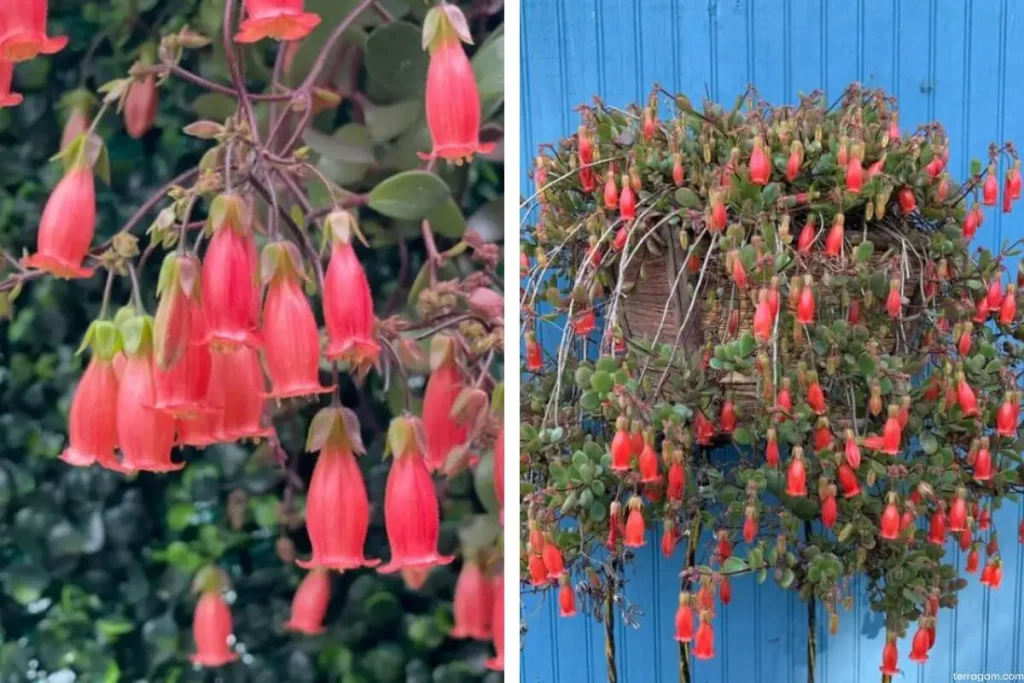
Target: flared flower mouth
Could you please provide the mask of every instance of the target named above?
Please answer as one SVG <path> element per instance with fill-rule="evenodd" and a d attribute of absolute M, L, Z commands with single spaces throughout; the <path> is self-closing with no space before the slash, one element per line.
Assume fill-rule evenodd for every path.
<path fill-rule="evenodd" d="M 314 380 L 297 382 L 280 387 L 274 387 L 272 392 L 265 393 L 261 393 L 262 398 L 282 400 L 283 399 L 298 398 L 333 392 L 336 386 L 332 385 L 327 387 L 321 386 L 318 381 Z"/>
<path fill-rule="evenodd" d="M 495 671 L 504 671 L 504 660 L 503 656 L 498 656 L 489 659 L 485 662 L 485 666 L 489 669 Z"/>
<path fill-rule="evenodd" d="M 299 633 L 312 636 L 322 634 L 325 630 L 322 624 L 293 618 L 283 623 L 283 628 L 288 631 Z"/>
<path fill-rule="evenodd" d="M 380 566 L 381 559 L 374 559 L 366 558 L 361 555 L 319 557 L 314 555 L 308 560 L 297 560 L 295 564 L 304 569 L 311 569 L 322 568 L 340 571 L 356 569 L 365 567 L 370 568 Z"/>
<path fill-rule="evenodd" d="M 467 142 L 435 145 L 434 149 L 428 154 L 420 152 L 417 153 L 420 159 L 430 161 L 440 158 L 456 164 L 472 161 L 473 154 L 488 154 L 495 149 L 497 143 L 482 143 L 478 141 L 465 141 Z"/>
<path fill-rule="evenodd" d="M 5 61 L 18 62 L 31 60 L 41 54 L 49 55 L 61 51 L 68 44 L 68 37 L 64 36 L 52 37 L 36 32 L 23 31 L 16 33 L 8 34 L 0 39 L 0 59 Z"/>
<path fill-rule="evenodd" d="M 16 93 L 9 92 L 5 93 L 0 93 L 0 108 L 19 106 L 23 101 L 23 95 Z"/>
<path fill-rule="evenodd" d="M 22 266 L 47 272 L 55 277 L 63 279 L 83 279 L 92 277 L 96 269 L 82 267 L 81 265 L 72 263 L 58 257 L 40 252 L 22 259 Z"/>
<path fill-rule="evenodd" d="M 76 467 L 88 467 L 96 463 L 98 458 L 94 455 L 72 447 L 68 447 L 59 457 L 61 460 L 70 465 Z"/>
<path fill-rule="evenodd" d="M 210 329 L 202 340 L 197 343 L 201 344 L 209 344 L 211 351 L 218 353 L 232 352 L 244 346 L 256 349 L 261 348 L 263 344 L 262 340 L 258 334 L 252 330 L 236 330 Z"/>
<path fill-rule="evenodd" d="M 155 406 L 155 409 L 171 416 L 178 420 L 187 422 L 196 420 L 206 416 L 220 412 L 220 411 L 208 406 L 201 402 L 197 401 L 191 401 L 177 400 L 175 401 L 158 401 Z"/>
<path fill-rule="evenodd" d="M 271 38 L 284 41 L 297 41 L 307 36 L 321 22 L 321 18 L 316 14 L 312 13 L 279 10 L 270 15 L 258 16 L 252 16 L 241 23 L 239 32 L 234 36 L 237 43 L 254 43 L 266 38 Z"/>
<path fill-rule="evenodd" d="M 240 656 L 236 653 L 226 650 L 222 652 L 201 652 L 190 656 L 190 661 L 194 664 L 210 668 L 220 667 L 238 660 Z"/>
<path fill-rule="evenodd" d="M 377 569 L 379 573 L 394 573 L 404 569 L 425 569 L 437 566 L 442 566 L 450 563 L 454 560 L 454 556 L 443 556 L 436 553 L 426 555 L 413 557 L 393 557 L 391 561 Z"/>
<path fill-rule="evenodd" d="M 145 472 L 162 473 L 177 471 L 183 469 L 187 463 L 177 463 L 170 461 L 165 462 L 156 462 L 126 463 L 122 462 L 120 471 L 127 473 Z"/>
<path fill-rule="evenodd" d="M 274 428 L 251 425 L 236 430 L 226 431 L 221 435 L 217 442 L 230 442 L 244 440 L 251 440 L 257 442 L 265 438 L 270 438 L 274 433 Z"/>
<path fill-rule="evenodd" d="M 332 342 L 328 345 L 325 354 L 328 360 L 344 360 L 357 367 L 375 363 L 380 353 L 380 346 L 372 339 L 349 338 L 342 341 Z"/>

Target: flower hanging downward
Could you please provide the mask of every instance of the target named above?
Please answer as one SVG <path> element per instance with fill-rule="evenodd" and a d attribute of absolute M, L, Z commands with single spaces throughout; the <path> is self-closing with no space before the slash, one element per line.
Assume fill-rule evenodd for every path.
<path fill-rule="evenodd" d="M 685 591 L 680 593 L 678 607 L 675 616 L 675 639 L 680 642 L 687 643 L 692 642 L 694 635 L 694 612 L 691 604 L 691 595 Z"/>
<path fill-rule="evenodd" d="M 893 676 L 899 674 L 898 663 L 898 650 L 894 639 L 889 636 L 883 650 L 882 659 L 882 663 L 879 670 L 884 674 L 889 676 Z"/>
<path fill-rule="evenodd" d="M 567 574 L 563 574 L 560 578 L 560 585 L 558 597 L 559 599 L 559 613 L 561 617 L 571 617 L 576 615 L 575 594 Z"/>
<path fill-rule="evenodd" d="M 425 105 L 427 121 L 433 144 L 430 154 L 418 154 L 423 159 L 441 158 L 457 163 L 470 160 L 475 153 L 490 153 L 495 147 L 494 143 L 480 143 L 479 138 L 481 106 L 475 75 L 461 42 L 472 43 L 466 19 L 457 5 L 444 3 L 430 9 L 424 23 L 423 48 L 430 50 L 430 63 L 427 76 Z"/>
<path fill-rule="evenodd" d="M 0 10 L 0 60 L 18 62 L 30 60 L 41 54 L 53 54 L 63 49 L 69 40 L 66 36 L 49 37 L 46 32 L 48 5 L 47 0 L 15 0 L 4 2 Z"/>
<path fill-rule="evenodd" d="M 318 635 L 324 631 L 323 622 L 329 604 L 331 593 L 331 581 L 329 573 L 325 569 L 314 568 L 304 578 L 297 589 L 292 601 L 290 618 L 284 625 L 285 629 L 307 635 Z"/>
<path fill-rule="evenodd" d="M 503 671 L 504 667 L 504 597 L 503 593 L 504 579 L 503 574 L 499 574 L 495 579 L 493 591 L 492 622 L 492 642 L 496 652 L 495 657 L 488 659 L 484 664 L 489 670 Z"/>
<path fill-rule="evenodd" d="M 17 106 L 23 102 L 23 95 L 12 92 L 14 66 L 13 62 L 0 59 L 0 109 L 7 107 Z"/>
<path fill-rule="evenodd" d="M 365 271 L 354 250 L 352 242 L 358 231 L 354 216 L 346 211 L 338 211 L 329 215 L 324 225 L 333 245 L 331 257 L 325 276 L 323 299 L 325 325 L 329 340 L 326 355 L 329 360 L 345 360 L 360 372 L 364 372 L 376 362 L 380 349 L 375 339 L 374 331 L 375 323 L 372 295 Z"/>
<path fill-rule="evenodd" d="M 238 654 L 232 651 L 228 643 L 233 631 L 233 620 L 229 607 L 220 593 L 226 580 L 221 570 L 209 567 L 198 572 L 194 584 L 194 589 L 202 593 L 196 606 L 193 619 L 193 635 L 197 652 L 189 657 L 194 664 L 209 668 L 221 667 L 238 659 Z"/>
<path fill-rule="evenodd" d="M 234 38 L 238 43 L 252 43 L 267 38 L 285 41 L 296 41 L 306 37 L 322 20 L 317 14 L 304 12 L 304 0 L 244 0 L 247 18 L 241 22 L 240 29 Z"/>
<path fill-rule="evenodd" d="M 202 277 L 202 297 L 211 347 L 215 352 L 232 350 L 242 345 L 258 346 L 260 342 L 255 327 L 258 311 L 258 297 L 253 295 L 257 285 L 257 259 L 252 235 L 248 208 L 241 197 L 231 194 L 222 194 L 215 198 L 211 205 L 208 222 L 213 235 L 209 242 L 203 262 Z"/>
<path fill-rule="evenodd" d="M 113 359 L 121 344 L 120 333 L 110 321 L 94 321 L 88 329 L 81 347 L 92 346 L 92 358 L 75 391 L 70 410 L 69 421 L 69 444 L 60 458 L 72 466 L 86 467 L 98 461 L 102 466 L 112 469 L 119 468 L 114 452 L 117 444 L 116 407 L 119 382 L 113 364 Z"/>
<path fill-rule="evenodd" d="M 388 563 L 378 568 L 379 572 L 390 573 L 405 567 L 429 567 L 451 563 L 454 557 L 440 555 L 437 550 L 440 523 L 437 495 L 423 455 L 426 440 L 422 423 L 418 418 L 406 415 L 393 419 L 388 431 L 387 446 L 393 460 L 386 484 L 384 507 L 386 531 L 392 555 Z"/>
<path fill-rule="evenodd" d="M 79 159 L 73 162 L 50 196 L 43 211 L 38 232 L 36 253 L 22 260 L 24 266 L 46 271 L 57 277 L 70 279 L 91 277 L 95 270 L 81 266 L 94 237 L 96 222 L 96 201 L 93 169 L 82 160 L 85 154 L 79 154 Z M 86 145 L 83 137 L 81 144 Z"/>
<path fill-rule="evenodd" d="M 482 563 L 473 558 L 467 558 L 456 582 L 453 605 L 453 609 L 455 624 L 450 634 L 452 638 L 486 640 L 492 639 L 493 584 L 491 578 L 485 573 Z"/>
<path fill-rule="evenodd" d="M 646 531 L 642 508 L 642 502 L 639 496 L 633 496 L 629 502 L 629 513 L 626 523 L 624 544 L 626 547 L 639 548 L 645 546 L 645 537 Z"/>
<path fill-rule="evenodd" d="M 127 471 L 167 472 L 181 469 L 185 464 L 170 461 L 175 432 L 174 419 L 169 415 L 156 409 L 156 395 L 154 371 L 152 319 L 144 315 L 136 315 L 125 320 L 121 327 L 125 350 L 128 359 L 119 387 L 116 406 L 118 442 L 122 455 L 122 468 Z"/>
<path fill-rule="evenodd" d="M 423 403 L 423 417 L 422 422 L 427 442 L 427 466 L 432 471 L 443 470 L 453 452 L 465 448 L 469 426 L 461 423 L 453 413 L 453 408 L 463 391 L 462 374 L 456 360 L 456 341 L 448 335 L 438 334 L 431 341 L 430 361 L 432 370 L 427 383 Z"/>
<path fill-rule="evenodd" d="M 263 309 L 262 332 L 266 362 L 272 385 L 271 397 L 278 398 L 298 397 L 330 392 L 334 387 L 322 387 L 319 380 L 320 354 L 320 338 L 316 320 L 301 284 L 305 276 L 304 267 L 298 249 L 290 242 L 282 241 L 269 244 L 264 248 L 261 262 L 264 281 L 268 283 Z"/>
<path fill-rule="evenodd" d="M 364 479 L 356 458 L 364 452 L 359 432 L 359 423 L 354 413 L 346 408 L 333 406 L 321 410 L 312 420 L 307 438 L 306 451 L 320 451 L 309 486 L 306 505 L 306 522 L 313 553 L 308 561 L 298 561 L 299 566 L 310 568 L 321 567 L 341 571 L 378 565 L 381 561 L 364 557 L 364 548 L 369 526 L 369 501 Z"/>
<path fill-rule="evenodd" d="M 133 139 L 140 139 L 153 128 L 155 121 L 159 103 L 159 96 L 156 76 L 151 73 L 140 80 L 134 80 L 129 86 L 123 105 L 123 113 L 127 132 Z M 143 58 L 143 64 L 151 64 L 156 51 L 150 48 L 148 52 L 149 59 Z"/>

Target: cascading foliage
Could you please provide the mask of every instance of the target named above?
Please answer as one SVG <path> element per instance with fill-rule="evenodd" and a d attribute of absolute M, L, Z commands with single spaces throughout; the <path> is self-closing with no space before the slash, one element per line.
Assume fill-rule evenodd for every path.
<path fill-rule="evenodd" d="M 989 147 L 987 164 L 972 160 L 970 177 L 959 183 L 948 174 L 949 141 L 939 122 L 901 131 L 895 98 L 853 84 L 832 107 L 815 91 L 793 106 L 770 106 L 748 90 L 730 110 L 706 101 L 700 110 L 679 94 L 666 114 L 657 87 L 644 107 L 584 106 L 577 134 L 543 151 L 536 161 L 536 205 L 521 254 L 524 357 L 522 457 L 524 578 L 539 591 L 559 583 L 562 615 L 574 614 L 578 596 L 602 619 L 605 602 L 621 601 L 622 563 L 650 539 L 644 531 L 660 523 L 662 551 L 671 557 L 680 539 L 688 545 L 675 628 L 685 659 L 714 656 L 712 613 L 731 601 L 731 581 L 772 581 L 824 606 L 834 634 L 856 577 L 865 577 L 871 608 L 885 615 L 887 634 L 881 670 L 887 677 L 898 669 L 897 639 L 913 632 L 911 661 L 926 661 L 938 621 L 985 557 L 979 581 L 998 589 L 1003 566 L 990 510 L 1017 498 L 1022 487 L 1019 424 L 1023 329 L 1017 312 L 1020 282 L 1008 284 L 1005 270 L 1021 244 L 1002 244 L 997 254 L 971 243 L 996 211 L 1010 212 L 1021 188 L 1020 161 L 1012 144 Z M 967 566 L 953 564 L 952 542 L 963 548 Z"/>

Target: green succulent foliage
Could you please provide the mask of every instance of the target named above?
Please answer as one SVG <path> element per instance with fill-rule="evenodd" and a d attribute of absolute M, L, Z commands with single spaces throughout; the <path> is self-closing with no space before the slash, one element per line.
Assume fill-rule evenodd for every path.
<path fill-rule="evenodd" d="M 688 533 L 694 554 L 684 572 L 684 587 L 699 574 L 754 572 L 833 610 L 849 599 L 850 577 L 866 576 L 870 605 L 887 616 L 887 628 L 899 635 L 924 613 L 929 596 L 950 608 L 966 583 L 944 546 L 928 540 L 928 523 L 959 495 L 985 509 L 1020 500 L 1024 438 L 995 432 L 997 410 L 1005 401 L 1020 404 L 1017 380 L 1024 357 L 1024 328 L 1018 315 L 1000 322 L 998 311 L 966 328 L 1007 261 L 1020 255 L 1020 242 L 1003 244 L 998 254 L 976 248 L 964 233 L 965 212 L 981 200 L 983 164 L 976 160 L 962 185 L 947 178 L 939 161 L 950 144 L 940 123 L 927 124 L 915 136 L 890 137 L 889 126 L 896 101 L 879 91 L 851 86 L 833 109 L 812 94 L 797 107 L 773 107 L 748 92 L 730 110 L 706 101 L 700 110 L 678 95 L 646 134 L 644 124 L 659 108 L 657 90 L 646 107 L 584 109 L 580 132 L 542 154 L 539 186 L 563 176 L 537 198 L 543 206 L 522 247 L 537 264 L 530 269 L 523 315 L 560 341 L 559 354 L 522 384 L 523 509 L 544 528 L 557 528 L 567 561 L 588 566 L 610 536 L 609 507 L 617 500 L 623 521 L 630 497 L 643 494 L 646 523 L 667 522 Z M 618 428 L 653 433 L 658 473 L 664 479 L 669 462 L 680 461 L 687 477 L 681 500 L 671 501 L 641 479 L 635 455 L 630 473 L 611 470 L 613 440 Z M 848 427 L 854 431 L 862 456 L 854 474 L 861 490 L 848 496 L 836 490 L 838 518 L 831 530 L 822 527 L 822 503 L 839 484 Z M 639 185 L 635 223 L 626 226 L 615 207 L 607 208 L 603 193 L 610 163 L 617 163 L 616 196 L 624 173 Z M 736 544 L 747 517 L 756 518 L 757 536 L 723 566 L 701 532 L 727 530 Z M 917 521 L 896 542 L 880 539 L 879 519 L 891 493 L 903 512 L 912 500 Z M 753 328 L 754 309 L 775 278 L 780 304 L 778 325 L 759 340 Z M 869 446 L 869 434 L 881 438 L 890 407 L 906 420 L 896 457 Z M 652 301 L 655 326 L 664 309 L 676 316 L 657 333 L 629 331 L 630 313 Z M 857 193 L 849 190 L 840 151 L 877 167 Z M 807 495 L 788 495 L 787 468 L 798 445 L 806 467 Z M 808 275 L 818 302 L 812 323 L 796 322 L 797 298 Z M 841 213 L 845 221 L 845 247 L 837 258 L 824 255 L 825 235 Z M 588 336 L 573 334 L 573 319 L 587 309 L 600 311 L 605 327 Z M 768 183 L 753 183 L 749 165 L 755 145 L 762 144 L 772 172 Z M 973 457 L 989 438 L 994 467 L 991 480 L 976 479 Z M 964 415 L 956 397 L 960 372 L 977 397 L 978 415 Z M 685 343 L 680 325 L 689 308 L 704 330 L 702 343 Z M 798 235 L 810 219 L 821 233 L 807 254 L 798 251 Z M 806 397 L 813 376 L 824 386 L 826 405 L 817 413 Z M 771 438 L 780 446 L 782 464 L 772 468 L 764 457 Z M 1013 146 L 991 146 L 991 158 L 1016 160 Z M 775 398 L 788 385 L 793 410 L 780 413 Z M 736 425 L 726 430 L 722 415 L 727 401 L 736 408 Z M 589 183 L 580 157 L 585 145 L 593 149 Z M 971 519 L 975 548 L 991 537 Z M 726 208 L 726 223 L 713 230 L 713 207 Z M 672 294 L 673 268 L 691 273 Z M 893 286 L 901 299 L 895 316 L 886 309 Z M 618 545 L 605 569 L 631 555 Z M 740 286 L 733 263 L 742 264 L 749 286 Z M 1004 284 L 1004 296 L 1020 306 L 1019 292 Z M 800 153 L 794 174 L 786 176 L 793 149 Z M 613 242 L 618 231 L 628 236 L 625 246 Z M 645 278 L 660 263 L 659 278 Z"/>
<path fill-rule="evenodd" d="M 88 356 L 74 353 L 102 300 L 102 277 L 68 283 L 44 277 L 28 283 L 16 297 L 0 295 L 0 681 L 19 683 L 52 675 L 92 683 L 144 680 L 177 682 L 212 680 L 190 664 L 193 574 L 213 562 L 230 576 L 232 610 L 242 661 L 219 671 L 218 680 L 379 683 L 456 683 L 501 680 L 483 667 L 491 645 L 450 639 L 452 594 L 460 563 L 432 571 L 421 590 L 409 590 L 400 577 L 365 570 L 333 575 L 333 595 L 324 635 L 306 638 L 282 631 L 301 572 L 290 559 L 310 551 L 302 519 L 302 495 L 283 502 L 286 478 L 296 475 L 307 483 L 316 458 L 302 448 L 315 405 L 280 405 L 275 421 L 282 446 L 296 467 L 290 475 L 268 444 L 221 446 L 183 452 L 189 466 L 172 476 L 141 474 L 128 478 L 104 470 L 71 468 L 57 459 L 66 444 L 68 403 Z M 338 87 L 356 86 L 367 98 L 319 113 L 306 141 L 325 176 L 349 190 L 369 194 L 371 201 L 359 216 L 372 248 L 359 250 L 380 309 L 395 295 L 399 312 L 417 315 L 405 298 L 423 261 L 418 219 L 436 215 L 439 249 L 458 245 L 468 229 L 490 242 L 500 241 L 501 159 L 496 156 L 422 178 L 415 152 L 430 150 L 421 103 L 427 56 L 419 48 L 418 29 L 428 6 L 418 0 L 385 0 L 382 5 L 416 36 L 397 35 L 375 12 L 365 13 L 344 38 L 351 63 L 337 66 Z M 0 112 L 0 243 L 12 256 L 33 250 L 39 215 L 62 170 L 48 160 L 58 149 L 66 110 L 60 106 L 65 93 L 124 77 L 144 44 L 183 27 L 219 40 L 224 0 L 116 0 L 108 2 L 50 1 L 50 33 L 70 36 L 70 45 L 58 55 L 17 65 L 14 88 L 25 95 L 24 105 Z M 111 185 L 98 184 L 98 244 L 113 235 L 151 194 L 177 174 L 198 163 L 209 144 L 182 131 L 196 119 L 225 120 L 231 102 L 174 77 L 161 86 L 156 127 L 140 141 L 129 138 L 118 115 L 109 115 L 98 128 L 109 149 Z M 381 504 L 388 465 L 382 458 L 386 426 L 402 403 L 400 390 L 373 372 L 361 388 L 342 376 L 342 399 L 359 414 L 368 453 L 360 459 L 373 505 L 367 556 L 388 556 Z M 468 526 L 496 533 L 493 484 L 467 471 L 449 480 L 442 508 L 442 550 L 457 550 L 459 530 Z M 323 15 L 323 25 L 298 49 L 292 74 L 305 74 L 331 30 L 357 3 L 353 0 L 307 0 L 306 9 Z M 216 39 L 207 48 L 185 52 L 182 65 L 210 80 L 228 83 L 221 47 Z M 277 46 L 269 41 L 244 50 L 251 90 L 267 86 Z M 489 45 L 503 22 L 501 10 L 479 15 L 477 45 Z M 145 301 L 153 312 L 159 258 L 143 272 Z M 500 82 L 500 57 L 482 56 L 481 82 Z M 491 97 L 489 126 L 501 132 L 501 97 Z M 327 207 L 322 182 L 309 182 L 314 207 Z M 399 241 L 409 248 L 409 272 L 399 281 Z M 115 307 L 128 300 L 128 291 L 118 279 L 112 296 Z M 411 373 L 416 387 L 427 370 L 423 367 Z M 401 48 L 408 64 L 392 70 Z"/>

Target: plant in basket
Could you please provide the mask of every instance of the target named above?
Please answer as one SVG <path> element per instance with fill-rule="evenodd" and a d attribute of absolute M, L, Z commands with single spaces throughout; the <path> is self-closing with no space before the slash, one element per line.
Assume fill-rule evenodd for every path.
<path fill-rule="evenodd" d="M 882 677 L 927 659 L 937 624 L 979 567 L 979 547 L 989 544 L 980 582 L 998 590 L 1003 570 L 990 511 L 1017 497 L 1022 487 L 1019 424 L 1023 329 L 1017 311 L 1021 275 L 1009 282 L 1005 265 L 1020 252 L 1020 243 L 1004 244 L 996 254 L 971 243 L 995 211 L 1010 212 L 1021 191 L 1020 162 L 1012 143 L 989 146 L 987 163 L 972 160 L 970 177 L 957 181 L 948 173 L 949 141 L 939 122 L 901 130 L 894 97 L 853 84 L 832 107 L 815 91 L 793 106 L 771 106 L 749 90 L 729 109 L 707 101 L 699 109 L 677 94 L 667 114 L 657 87 L 644 105 L 618 109 L 595 99 L 574 136 L 543 150 L 536 163 L 536 209 L 523 244 L 521 305 L 526 345 L 522 402 L 523 571 L 537 591 L 573 586 L 576 610 L 610 622 L 636 619 L 622 589 L 632 549 L 646 542 L 645 529 L 658 528 L 666 557 L 685 543 L 676 626 L 683 681 L 690 678 L 690 658 L 714 657 L 713 613 L 728 604 L 736 581 L 773 582 L 824 608 L 833 635 L 856 586 L 865 586 L 871 608 L 885 616 L 886 641 L 879 658 Z M 812 676 L 816 647 L 814 622 L 809 625 L 808 667 Z M 958 567 L 948 550 L 955 541 L 963 548 L 968 566 Z M 898 653 L 897 640 L 912 635 L 912 652 Z M 609 642 L 609 676 L 614 679 L 614 643 Z"/>

